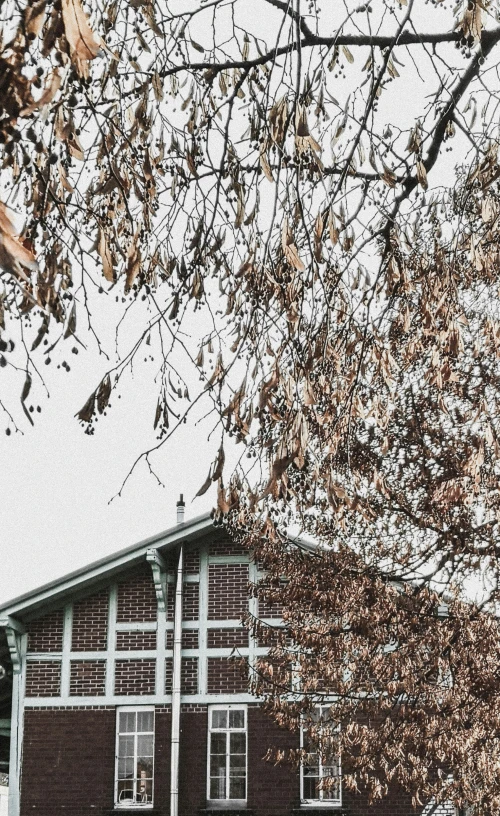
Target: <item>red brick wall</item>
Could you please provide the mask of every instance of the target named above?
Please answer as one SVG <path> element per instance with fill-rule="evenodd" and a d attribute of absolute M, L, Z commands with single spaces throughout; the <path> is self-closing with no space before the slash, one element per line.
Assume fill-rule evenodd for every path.
<path fill-rule="evenodd" d="M 116 713 L 115 708 L 65 708 L 53 707 L 49 709 L 28 709 L 25 713 L 21 797 L 21 816 L 112 816 L 114 798 L 115 739 Z M 257 816 L 290 816 L 299 803 L 299 779 L 297 770 L 285 763 L 277 766 L 263 759 L 267 749 L 273 746 L 285 750 L 298 746 L 298 736 L 280 728 L 256 705 L 248 706 L 248 808 Z M 184 704 L 181 709 L 179 816 L 196 816 L 206 805 L 207 748 L 208 719 L 207 706 Z M 154 815 L 165 816 L 169 813 L 171 712 L 169 707 L 157 706 L 155 713 L 155 756 Z M 344 795 L 344 805 L 350 816 L 417 816 L 406 795 L 394 792 L 387 800 L 370 807 L 362 795 Z"/>
<path fill-rule="evenodd" d="M 137 568 L 133 575 L 118 584 L 117 611 L 117 622 L 145 622 L 156 621 L 157 613 L 157 602 L 151 570 L 147 567 Z"/>
<path fill-rule="evenodd" d="M 61 679 L 61 662 L 57 660 L 44 661 L 28 661 L 26 667 L 26 697 L 54 697 L 60 695 Z"/>
<path fill-rule="evenodd" d="M 239 619 L 245 614 L 248 608 L 248 564 L 209 564 L 208 618 L 212 620 Z"/>
<path fill-rule="evenodd" d="M 115 664 L 115 695 L 131 695 L 154 694 L 155 690 L 155 674 L 156 660 L 152 659 L 127 659 L 123 660 L 117 660 Z"/>
<path fill-rule="evenodd" d="M 156 649 L 156 631 L 116 631 L 116 650 L 121 651 L 128 650 L 132 651 L 137 650 L 152 650 Z"/>
<path fill-rule="evenodd" d="M 183 630 L 182 635 L 182 649 L 197 649 L 199 644 L 199 634 L 198 630 Z M 173 649 L 173 630 L 166 630 L 166 649 Z"/>
<path fill-rule="evenodd" d="M 197 620 L 199 617 L 199 583 L 184 583 L 183 590 L 183 620 Z"/>
<path fill-rule="evenodd" d="M 182 694 L 196 694 L 198 691 L 198 657 L 181 657 L 181 690 Z M 166 658 L 165 665 L 165 694 L 172 694 L 173 668 L 173 658 Z"/>
<path fill-rule="evenodd" d="M 200 557 L 199 550 L 195 549 L 191 549 L 185 553 L 184 562 L 184 574 L 195 574 L 199 573 L 200 563 Z"/>
<path fill-rule="evenodd" d="M 273 762 L 268 762 L 263 759 L 268 749 L 274 746 L 285 750 L 298 747 L 298 735 L 281 728 L 257 706 L 248 706 L 248 808 L 255 810 L 255 814 L 265 814 L 265 816 L 291 816 L 292 807 L 298 807 L 300 799 L 299 779 L 297 770 L 286 764 L 275 766 Z"/>
<path fill-rule="evenodd" d="M 243 554 L 248 555 L 248 550 L 240 545 L 236 544 L 228 537 L 223 536 L 211 542 L 209 548 L 209 554 L 215 556 L 232 555 L 239 555 Z"/>
<path fill-rule="evenodd" d="M 27 625 L 28 635 L 28 652 L 58 652 L 62 650 L 63 630 L 63 621 L 64 613 L 62 609 L 32 621 Z"/>
<path fill-rule="evenodd" d="M 173 582 L 167 582 L 167 594 L 166 613 L 166 617 L 167 621 L 174 621 L 175 590 L 175 581 Z"/>
<path fill-rule="evenodd" d="M 54 816 L 64 813 L 73 816 L 90 816 L 113 808 L 113 792 L 115 752 L 115 711 L 110 709 L 84 710 L 47 710 L 32 709 L 25 712 L 25 730 L 22 771 L 21 815 Z"/>
<path fill-rule="evenodd" d="M 109 590 L 106 589 L 98 593 L 73 603 L 72 651 L 93 651 L 106 650 L 109 598 Z"/>
<path fill-rule="evenodd" d="M 183 706 L 181 717 L 180 752 L 179 760 L 181 769 L 186 769 L 186 772 L 180 774 L 179 787 L 179 816 L 198 816 L 198 811 L 206 806 L 207 750 L 208 715 L 206 706 L 196 706 L 190 710 L 187 706 Z"/>
<path fill-rule="evenodd" d="M 102 660 L 72 660 L 70 666 L 70 696 L 97 696 L 105 694 L 106 661 Z"/>
<path fill-rule="evenodd" d="M 207 690 L 209 694 L 227 694 L 242 693 L 248 691 L 248 671 L 241 659 L 218 657 L 209 657 L 207 661 Z"/>
<path fill-rule="evenodd" d="M 249 643 L 249 635 L 247 630 L 242 627 L 238 628 L 220 629 L 207 629 L 207 644 L 208 648 L 227 648 L 248 647 Z"/>

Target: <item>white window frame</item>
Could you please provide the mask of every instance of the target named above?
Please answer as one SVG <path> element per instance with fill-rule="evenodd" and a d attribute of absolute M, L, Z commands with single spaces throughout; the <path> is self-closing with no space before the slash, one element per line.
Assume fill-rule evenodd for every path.
<path fill-rule="evenodd" d="M 227 808 L 232 809 L 236 809 L 239 807 L 246 807 L 248 792 L 248 706 L 245 704 L 234 704 L 217 704 L 208 706 L 208 729 L 207 752 L 207 802 L 210 807 L 221 809 Z M 245 733 L 245 799 L 231 799 L 227 797 L 223 799 L 210 799 L 211 768 L 211 733 L 223 733 L 230 734 L 231 732 L 236 733 Z M 244 729 L 222 729 L 212 728 L 212 711 L 228 711 L 240 710 L 244 712 Z M 229 793 L 229 784 L 230 780 L 229 767 L 229 761 L 230 753 L 227 749 L 228 741 L 226 738 L 226 793 Z"/>
<path fill-rule="evenodd" d="M 152 809 L 154 806 L 154 793 L 155 771 L 154 762 L 155 740 L 155 705 L 146 705 L 142 706 L 116 706 L 116 724 L 115 761 L 114 784 L 114 809 Z M 137 794 L 136 785 L 134 780 L 134 798 L 132 800 L 118 801 L 119 767 L 119 736 L 125 732 L 120 732 L 119 726 L 121 713 L 143 713 L 146 712 L 153 712 L 153 757 L 152 780 L 152 795 L 151 802 L 136 802 L 135 798 Z M 135 771 L 137 760 L 137 734 L 148 733 L 152 732 L 129 732 L 134 735 L 134 779 L 135 781 Z"/>
<path fill-rule="evenodd" d="M 342 808 L 342 776 L 341 757 L 338 755 L 337 760 L 338 765 L 339 795 L 338 799 L 323 799 L 324 792 L 321 787 L 317 792 L 319 798 L 309 799 L 305 798 L 304 793 L 304 762 L 300 766 L 300 800 L 301 806 L 319 808 Z M 328 776 L 322 776 L 322 772 L 324 767 L 320 756 L 318 756 L 318 782 L 323 778 L 328 778 Z M 300 748 L 304 749 L 304 729 L 301 725 L 300 732 Z M 330 704 L 320 704 L 315 707 L 321 711 L 330 709 Z M 332 767 L 333 763 L 329 763 L 327 767 Z"/>

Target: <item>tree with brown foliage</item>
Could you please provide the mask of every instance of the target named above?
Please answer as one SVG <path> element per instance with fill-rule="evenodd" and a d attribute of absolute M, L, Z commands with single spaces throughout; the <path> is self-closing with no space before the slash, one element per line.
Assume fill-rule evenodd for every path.
<path fill-rule="evenodd" d="M 224 439 L 200 494 L 218 482 L 218 516 L 256 549 L 268 573 L 260 592 L 283 605 L 285 626 L 271 650 L 277 668 L 268 701 L 279 720 L 295 726 L 332 687 L 333 749 L 342 751 L 346 782 L 379 796 L 396 780 L 418 797 L 450 798 L 492 812 L 500 807 L 497 634 L 500 397 L 498 79 L 500 24 L 495 0 L 467 0 L 454 6 L 410 0 L 329 4 L 321 10 L 316 0 L 105 1 L 86 11 L 81 0 L 2 3 L 1 103 L 2 187 L 0 214 L 0 365 L 23 370 L 22 408 L 40 377 L 37 359 L 78 336 L 85 321 L 92 332 L 91 303 L 111 295 L 144 323 L 139 339 L 128 348 L 117 327 L 118 358 L 77 415 L 89 433 L 146 343 L 160 356 L 161 380 L 154 426 L 159 440 L 145 455 L 149 462 L 199 400 L 208 400 Z M 200 391 L 191 397 L 175 357 L 178 348 L 199 372 Z M 241 466 L 231 477 L 224 472 L 225 435 L 242 444 Z M 317 542 L 315 554 L 290 545 L 285 532 L 291 525 Z M 292 700 L 287 679 L 291 662 L 298 680 Z M 438 614 L 446 595 L 447 616 Z"/>

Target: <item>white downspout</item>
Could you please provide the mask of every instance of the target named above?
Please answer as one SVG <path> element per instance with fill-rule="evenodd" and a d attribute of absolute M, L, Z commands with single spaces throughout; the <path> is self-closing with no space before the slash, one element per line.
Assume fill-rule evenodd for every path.
<path fill-rule="evenodd" d="M 183 589 L 183 544 L 181 543 L 179 552 L 177 569 L 174 614 L 173 668 L 172 689 L 172 717 L 171 740 L 171 783 L 170 806 L 170 816 L 178 816 L 179 768 L 180 717 L 181 703 L 181 657 L 182 635 L 182 611 Z"/>

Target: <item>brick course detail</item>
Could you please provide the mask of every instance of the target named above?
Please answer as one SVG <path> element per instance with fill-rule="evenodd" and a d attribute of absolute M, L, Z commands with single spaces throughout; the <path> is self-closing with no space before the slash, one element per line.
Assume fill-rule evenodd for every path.
<path fill-rule="evenodd" d="M 85 660 L 72 660 L 70 666 L 70 696 L 99 696 L 105 694 L 106 665 L 106 661 L 102 660 L 97 661 Z"/>
<path fill-rule="evenodd" d="M 185 583 L 183 587 L 183 620 L 188 620 L 190 621 L 199 619 L 199 583 Z"/>
<path fill-rule="evenodd" d="M 75 602 L 73 606 L 72 651 L 97 651 L 106 650 L 109 600 L 109 593 L 107 589 L 89 597 Z"/>
<path fill-rule="evenodd" d="M 196 694 L 198 691 L 198 657 L 181 657 L 181 694 Z M 172 694 L 173 666 L 173 658 L 166 658 L 165 665 L 165 694 Z"/>
<path fill-rule="evenodd" d="M 26 697 L 55 697 L 60 696 L 61 682 L 61 662 L 57 660 L 29 661 L 26 665 Z"/>
<path fill-rule="evenodd" d="M 115 664 L 115 695 L 131 695 L 154 694 L 155 690 L 155 676 L 156 660 L 152 659 L 133 659 L 129 660 L 117 660 Z"/>
<path fill-rule="evenodd" d="M 207 644 L 208 648 L 229 648 L 248 647 L 249 643 L 249 635 L 247 630 L 242 627 L 241 628 L 217 629 L 207 629 Z"/>
<path fill-rule="evenodd" d="M 156 631 L 116 631 L 116 648 L 118 651 L 151 650 L 156 650 Z"/>
<path fill-rule="evenodd" d="M 157 603 L 152 575 L 150 569 L 136 573 L 127 580 L 121 582 L 118 586 L 117 611 L 117 622 L 147 622 L 156 621 L 157 613 Z"/>
<path fill-rule="evenodd" d="M 209 573 L 208 610 L 208 618 L 212 620 L 238 619 L 245 615 L 248 609 L 248 585 L 249 575 L 248 564 L 209 564 Z"/>
<path fill-rule="evenodd" d="M 63 630 L 63 623 L 64 613 L 62 609 L 44 616 L 36 620 L 32 621 L 28 624 L 28 653 L 58 652 L 62 650 Z"/>
<path fill-rule="evenodd" d="M 186 630 L 188 629 L 182 631 L 182 649 L 198 649 L 199 645 L 199 634 L 198 630 Z M 173 630 L 166 630 L 166 649 L 173 650 Z"/>
<path fill-rule="evenodd" d="M 200 563 L 200 555 L 198 549 L 194 549 L 189 551 L 185 554 L 184 567 L 184 574 L 195 574 L 199 573 Z"/>
<path fill-rule="evenodd" d="M 221 556 L 228 555 L 232 556 L 237 555 L 243 555 L 248 556 L 248 549 L 236 544 L 228 537 L 223 537 L 211 542 L 209 549 L 209 555 L 214 556 Z"/>
<path fill-rule="evenodd" d="M 207 677 L 207 690 L 209 694 L 228 694 L 243 693 L 248 691 L 248 668 L 246 663 L 239 658 L 213 658 L 209 657 L 207 661 L 208 666 Z"/>

